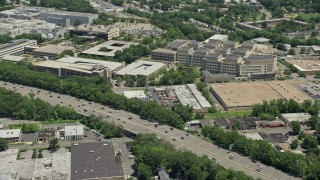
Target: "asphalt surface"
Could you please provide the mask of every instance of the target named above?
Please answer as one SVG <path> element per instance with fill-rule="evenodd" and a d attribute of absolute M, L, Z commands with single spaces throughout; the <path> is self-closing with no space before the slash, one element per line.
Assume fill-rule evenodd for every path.
<path fill-rule="evenodd" d="M 258 178 L 270 180 L 280 179 L 281 180 L 298 179 L 272 167 L 261 164 L 263 169 L 259 172 L 257 171 L 259 162 L 255 163 L 253 162 L 247 157 L 242 156 L 234 152 L 229 153 L 228 150 L 222 149 L 217 146 L 198 137 L 187 134 L 183 131 L 166 125 L 160 125 L 154 128 L 154 123 L 143 120 L 137 115 L 121 110 L 116 110 L 100 104 L 76 98 L 66 95 L 62 95 L 36 88 L 7 83 L 0 81 L 0 87 L 5 87 L 8 89 L 15 90 L 23 95 L 27 95 L 31 92 L 33 92 L 37 98 L 43 99 L 53 105 L 59 104 L 63 106 L 74 108 L 79 113 L 87 116 L 93 114 L 100 116 L 105 120 L 122 126 L 127 130 L 134 133 L 154 133 L 160 138 L 164 139 L 172 143 L 177 149 L 190 151 L 200 156 L 206 155 L 210 158 L 214 158 L 219 164 L 226 168 L 230 168 L 238 171 L 242 171 L 248 175 L 252 176 L 254 178 Z M 233 159 L 229 158 L 232 153 Z M 132 116 L 132 119 L 127 119 Z"/>

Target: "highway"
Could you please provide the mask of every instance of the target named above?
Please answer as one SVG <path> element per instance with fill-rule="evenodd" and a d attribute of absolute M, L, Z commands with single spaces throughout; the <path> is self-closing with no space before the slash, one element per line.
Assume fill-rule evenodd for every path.
<path fill-rule="evenodd" d="M 187 133 L 181 130 L 165 125 L 154 126 L 154 123 L 146 120 L 142 120 L 139 116 L 122 110 L 115 110 L 101 104 L 87 101 L 82 99 L 78 99 L 67 95 L 62 95 L 44 90 L 0 81 L 0 87 L 4 87 L 8 89 L 13 90 L 23 95 L 27 95 L 33 92 L 37 98 L 43 99 L 53 105 L 59 104 L 63 106 L 74 108 L 79 113 L 87 116 L 93 114 L 100 116 L 105 120 L 122 126 L 127 130 L 136 134 L 141 133 L 155 133 L 159 138 L 164 139 L 172 143 L 176 149 L 190 151 L 200 156 L 206 155 L 210 158 L 214 158 L 219 164 L 226 168 L 230 168 L 238 171 L 242 171 L 254 178 L 258 178 L 270 180 L 291 180 L 300 179 L 287 174 L 270 166 L 266 166 L 258 162 L 254 163 L 247 157 L 242 156 L 234 152 L 229 153 L 228 150 L 222 149 L 215 145 L 200 138 Z M 262 165 L 262 170 L 258 173 L 258 164 Z M 228 157 L 232 154 L 234 158 L 232 160 Z"/>

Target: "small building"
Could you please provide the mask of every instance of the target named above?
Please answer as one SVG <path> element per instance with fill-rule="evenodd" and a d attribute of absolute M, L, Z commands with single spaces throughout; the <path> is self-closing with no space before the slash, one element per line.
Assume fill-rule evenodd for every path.
<path fill-rule="evenodd" d="M 246 138 L 250 139 L 255 140 L 263 140 L 263 139 L 260 135 L 259 133 L 245 133 L 243 134 Z"/>
<path fill-rule="evenodd" d="M 306 124 L 309 120 L 311 117 L 312 116 L 308 113 L 283 113 L 285 114 L 281 114 L 281 117 L 285 123 L 289 124 L 294 121 L 300 122 L 302 124 Z"/>
<path fill-rule="evenodd" d="M 69 46 L 51 45 L 47 45 L 45 46 L 44 46 L 34 49 L 30 52 L 29 53 L 35 57 L 38 58 L 43 58 L 47 57 L 49 59 L 54 59 L 64 51 L 67 50 L 73 50 L 74 48 Z"/>
<path fill-rule="evenodd" d="M 125 180 L 121 159 L 121 157 L 119 153 L 115 151 L 112 141 L 106 141 L 104 142 L 97 142 L 75 143 L 71 145 L 71 180 L 87 179 L 104 180 L 110 179 L 111 180 Z"/>
<path fill-rule="evenodd" d="M 84 137 L 84 126 L 80 124 L 80 125 L 65 126 L 64 133 L 64 137 L 66 140 L 70 140 L 83 139 Z"/>
<path fill-rule="evenodd" d="M 20 141 L 21 135 L 21 129 L 7 129 L 5 130 L 0 130 L 0 138 L 6 139 L 9 143 L 16 143 Z"/>
<path fill-rule="evenodd" d="M 258 133 L 260 134 L 260 135 L 263 139 L 272 143 L 282 143 L 287 142 L 289 138 L 289 134 L 287 133 L 268 133 L 270 134 L 263 132 Z"/>
<path fill-rule="evenodd" d="M 26 58 L 21 56 L 7 55 L 3 56 L 1 59 L 2 61 L 15 62 L 15 63 L 18 62 L 25 60 L 26 60 Z"/>
<path fill-rule="evenodd" d="M 37 141 L 37 137 L 38 133 L 23 133 L 21 136 L 21 142 L 24 142 L 26 144 L 32 144 L 36 142 Z"/>
<path fill-rule="evenodd" d="M 124 91 L 123 94 L 124 96 L 130 99 L 133 98 L 142 99 L 140 100 L 145 100 L 147 97 L 144 91 L 142 90 L 137 90 L 133 91 Z"/>
<path fill-rule="evenodd" d="M 42 131 L 38 132 L 38 134 L 37 141 L 40 142 L 49 142 L 51 139 L 56 138 L 60 138 L 60 132 L 57 130 L 52 128 L 50 129 L 46 129 Z"/>

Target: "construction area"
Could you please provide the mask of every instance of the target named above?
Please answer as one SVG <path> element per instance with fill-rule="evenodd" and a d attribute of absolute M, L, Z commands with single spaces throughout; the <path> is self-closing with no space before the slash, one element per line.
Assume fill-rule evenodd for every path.
<path fill-rule="evenodd" d="M 251 106 L 258 103 L 262 103 L 264 100 L 269 101 L 275 99 L 285 98 L 288 99 L 293 99 L 299 103 L 301 103 L 305 100 L 312 98 L 306 94 L 296 85 L 294 81 L 265 81 L 263 82 L 242 82 L 228 83 L 210 84 L 210 90 L 224 108 L 226 110 L 230 110 L 251 109 Z"/>

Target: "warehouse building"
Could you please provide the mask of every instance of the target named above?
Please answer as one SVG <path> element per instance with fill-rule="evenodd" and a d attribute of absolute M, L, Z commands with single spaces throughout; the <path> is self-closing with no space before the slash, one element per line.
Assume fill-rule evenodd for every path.
<path fill-rule="evenodd" d="M 9 143 L 15 143 L 20 141 L 21 135 L 21 129 L 8 129 L 6 130 L 0 130 L 0 138 L 6 139 Z"/>
<path fill-rule="evenodd" d="M 132 45 L 139 45 L 139 43 L 128 42 L 124 41 L 119 41 L 111 40 L 98 45 L 86 50 L 81 52 L 81 54 L 98 56 L 103 57 L 113 57 L 117 51 L 121 51 L 124 49 L 128 48 Z"/>
<path fill-rule="evenodd" d="M 124 96 L 130 99 L 133 98 L 142 99 L 140 100 L 145 100 L 147 97 L 144 91 L 142 90 L 137 90 L 133 91 L 124 91 L 123 94 Z"/>
<path fill-rule="evenodd" d="M 287 124 L 289 124 L 294 121 L 301 122 L 299 123 L 306 124 L 308 122 L 311 117 L 312 116 L 308 113 L 284 113 L 282 114 L 281 115 L 281 119 Z"/>
<path fill-rule="evenodd" d="M 113 62 L 109 61 L 104 61 L 91 59 L 72 57 L 65 57 L 55 61 L 45 61 L 38 63 L 34 64 L 37 70 L 43 72 L 50 72 L 58 75 L 62 77 L 66 77 L 75 75 L 82 76 L 91 76 L 95 75 L 108 77 L 112 77 L 113 73 L 114 72 L 124 67 L 124 63 Z"/>
<path fill-rule="evenodd" d="M 74 48 L 69 46 L 53 45 L 48 45 L 44 46 L 41 47 L 37 48 L 36 48 L 29 52 L 29 54 L 33 55 L 36 58 L 43 58 L 54 59 L 64 51 L 67 50 L 73 50 Z"/>
<path fill-rule="evenodd" d="M 112 141 L 106 141 L 104 142 L 93 142 L 79 143 L 75 143 L 71 145 L 71 180 L 87 179 L 106 180 L 106 179 L 111 180 L 123 180 L 125 179 L 123 170 L 122 165 L 120 153 L 115 151 Z"/>
<path fill-rule="evenodd" d="M 114 37 L 118 37 L 119 35 L 120 30 L 118 26 L 113 26 L 95 25 L 81 24 L 83 25 L 79 25 L 73 28 L 70 28 L 70 34 L 71 36 L 76 35 L 82 37 L 93 39 L 103 39 L 107 41 L 112 39 Z"/>
<path fill-rule="evenodd" d="M 115 75 L 118 76 L 124 76 L 126 75 L 138 77 L 136 76 L 142 76 L 147 77 L 148 80 L 151 76 L 156 76 L 160 71 L 166 68 L 166 64 L 160 62 L 144 61 L 138 60 L 140 61 L 136 61 L 123 68 L 118 71 L 115 72 Z"/>
<path fill-rule="evenodd" d="M 176 61 L 176 56 L 177 52 L 175 51 L 174 51 L 167 49 L 162 48 L 158 48 L 156 49 L 151 51 L 151 59 L 154 60 L 167 61 L 172 62 Z"/>
<path fill-rule="evenodd" d="M 37 45 L 37 41 L 33 40 L 25 39 L 20 39 L 18 40 L 13 40 L 7 43 L 0 45 L 0 58 L 2 58 L 6 55 L 19 55 L 24 54 L 25 47 L 28 46 L 32 46 L 32 47 Z"/>
<path fill-rule="evenodd" d="M 40 13 L 40 20 L 44 20 L 51 23 L 54 23 L 60 26 L 72 26 L 79 23 L 80 24 L 92 24 L 93 20 L 98 19 L 98 14 L 84 13 L 77 12 L 65 11 L 48 10 L 48 11 Z"/>

